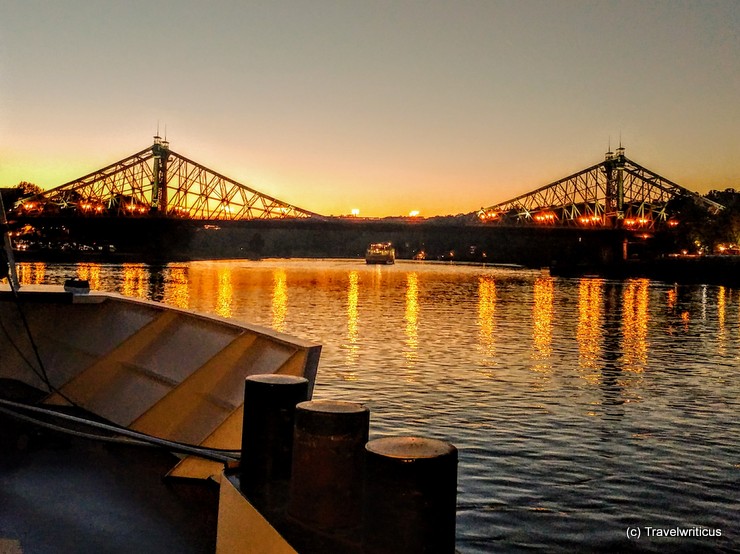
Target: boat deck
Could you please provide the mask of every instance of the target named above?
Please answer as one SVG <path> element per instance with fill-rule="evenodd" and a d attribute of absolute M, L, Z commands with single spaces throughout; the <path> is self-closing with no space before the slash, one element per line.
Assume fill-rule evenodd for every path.
<path fill-rule="evenodd" d="M 212 481 L 173 479 L 162 479 L 175 462 L 175 457 L 165 451 L 126 445 L 103 443 L 65 435 L 20 422 L 4 414 L 0 414 L 0 549 L 2 553 L 55 554 L 101 552 L 110 553 L 198 553 L 215 551 L 218 504 L 218 485 Z"/>

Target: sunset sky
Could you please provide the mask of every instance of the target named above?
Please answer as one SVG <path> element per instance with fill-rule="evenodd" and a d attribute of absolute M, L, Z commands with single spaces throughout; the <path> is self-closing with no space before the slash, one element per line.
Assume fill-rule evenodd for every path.
<path fill-rule="evenodd" d="M 158 126 L 176 152 L 265 193 L 314 212 L 339 215 L 358 207 L 362 216 L 400 215 L 416 209 L 426 216 L 468 212 L 512 198 L 601 161 L 607 148 L 622 142 L 630 159 L 696 192 L 740 186 L 740 1 L 723 1 L 451 1 L 163 1 L 3 0 L 0 4 L 0 186 L 13 186 L 23 179 L 51 189 L 150 146 Z"/>

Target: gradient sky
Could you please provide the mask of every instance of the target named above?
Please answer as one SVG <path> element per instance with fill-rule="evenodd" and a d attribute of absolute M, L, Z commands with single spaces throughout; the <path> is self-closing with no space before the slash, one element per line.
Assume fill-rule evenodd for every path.
<path fill-rule="evenodd" d="M 267 194 L 318 213 L 340 215 L 359 207 L 363 216 L 400 215 L 416 209 L 426 216 L 468 212 L 512 198 L 601 161 L 608 146 L 615 148 L 621 139 L 629 158 L 679 184 L 702 193 L 714 188 L 740 187 L 740 3 L 736 1 L 404 1 L 166 1 L 0 0 L 0 186 L 13 186 L 23 179 L 50 189 L 148 147 L 158 127 L 174 151 Z"/>

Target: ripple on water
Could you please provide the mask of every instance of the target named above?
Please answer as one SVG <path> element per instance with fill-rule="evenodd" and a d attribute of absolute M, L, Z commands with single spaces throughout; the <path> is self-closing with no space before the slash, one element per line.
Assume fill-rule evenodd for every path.
<path fill-rule="evenodd" d="M 737 447 L 740 442 L 738 364 L 740 357 L 740 295 L 721 287 L 673 287 L 641 280 L 618 282 L 590 279 L 553 279 L 539 272 L 462 266 L 402 263 L 387 267 L 368 267 L 360 260 L 269 260 L 182 264 L 158 269 L 145 266 L 99 266 L 95 274 L 100 288 L 146 297 L 277 328 L 323 344 L 315 397 L 360 401 L 371 407 L 371 437 L 414 433 L 451 441 L 459 448 L 458 549 L 461 553 L 623 551 L 740 551 L 737 523 L 740 464 Z M 722 528 L 722 538 L 646 539 L 627 541 L 627 526 Z M 46 267 L 43 278 L 59 284 L 75 270 L 75 266 Z"/>

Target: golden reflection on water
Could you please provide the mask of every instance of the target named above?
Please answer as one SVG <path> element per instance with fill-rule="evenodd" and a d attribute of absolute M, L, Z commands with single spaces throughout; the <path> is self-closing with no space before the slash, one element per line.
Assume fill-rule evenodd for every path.
<path fill-rule="evenodd" d="M 18 263 L 16 266 L 16 272 L 20 286 L 33 284 L 32 275 L 31 264 L 27 263 Z M 5 279 L 8 282 L 10 282 L 10 276 Z"/>
<path fill-rule="evenodd" d="M 414 272 L 407 273 L 405 312 L 405 318 L 406 325 L 405 329 L 406 335 L 406 346 L 405 357 L 408 364 L 414 363 L 417 357 L 418 341 L 418 315 L 419 311 L 418 294 L 418 274 Z"/>
<path fill-rule="evenodd" d="M 100 265 L 91 263 L 82 263 L 77 266 L 77 278 L 88 281 L 91 289 L 98 290 L 101 288 L 100 281 Z"/>
<path fill-rule="evenodd" d="M 678 297 L 678 292 L 675 286 L 673 288 L 667 291 L 667 306 L 670 311 L 676 308 Z"/>
<path fill-rule="evenodd" d="M 579 283 L 579 289 L 578 312 L 579 316 L 576 334 L 579 352 L 579 367 L 586 371 L 581 371 L 581 377 L 590 383 L 597 384 L 600 380 L 599 363 L 602 353 L 602 327 L 603 281 L 594 279 L 581 279 Z"/>
<path fill-rule="evenodd" d="M 356 365 L 359 352 L 358 335 L 359 337 L 359 314 L 358 310 L 359 290 L 359 274 L 355 269 L 349 272 L 349 282 L 347 294 L 347 350 L 346 361 L 348 365 Z M 345 377 L 349 380 L 356 380 L 356 375 L 348 373 Z"/>
<path fill-rule="evenodd" d="M 718 330 L 718 342 L 721 353 L 724 353 L 726 345 L 725 323 L 726 311 L 726 289 L 723 285 L 718 288 L 717 299 L 717 308 Z"/>
<path fill-rule="evenodd" d="M 24 262 L 16 265 L 16 271 L 20 285 L 37 285 L 44 284 L 46 275 L 46 264 L 42 262 Z"/>
<path fill-rule="evenodd" d="M 165 301 L 179 308 L 188 309 L 190 301 L 188 276 L 185 267 L 171 267 L 168 272 L 168 278 L 165 283 L 165 288 L 164 295 Z"/>
<path fill-rule="evenodd" d="M 496 343 L 495 342 L 496 322 L 495 317 L 497 296 L 495 280 L 489 276 L 479 278 L 478 297 L 478 311 L 479 345 L 482 348 L 483 360 L 486 365 L 495 366 Z"/>
<path fill-rule="evenodd" d="M 644 279 L 630 281 L 624 290 L 622 299 L 623 307 L 623 340 L 622 349 L 624 353 L 624 370 L 640 373 L 644 370 L 647 364 L 649 346 L 648 341 L 649 300 L 648 291 L 649 280 Z"/>
<path fill-rule="evenodd" d="M 285 331 L 285 322 L 288 309 L 287 276 L 284 269 L 275 269 L 273 273 L 272 315 L 272 327 L 279 331 Z"/>
<path fill-rule="evenodd" d="M 373 278 L 373 284 L 376 289 L 380 289 L 382 285 L 383 275 L 382 266 L 378 264 L 374 265 Z"/>
<path fill-rule="evenodd" d="M 215 310 L 218 315 L 228 318 L 232 317 L 233 311 L 233 302 L 234 294 L 232 280 L 232 272 L 231 268 L 227 266 L 219 269 L 217 273 L 218 282 L 216 308 Z"/>
<path fill-rule="evenodd" d="M 533 367 L 534 371 L 550 373 L 551 368 L 550 358 L 552 353 L 553 304 L 554 290 L 553 277 L 539 277 L 534 284 L 533 325 L 533 340 L 534 346 L 533 357 L 536 362 Z"/>
<path fill-rule="evenodd" d="M 123 263 L 123 282 L 121 286 L 121 291 L 123 295 L 132 297 L 147 298 L 148 289 L 147 285 L 149 280 L 150 271 L 142 264 Z"/>
<path fill-rule="evenodd" d="M 46 264 L 42 262 L 37 262 L 33 264 L 34 276 L 34 284 L 43 284 L 45 279 L 46 269 Z"/>

